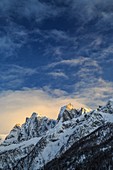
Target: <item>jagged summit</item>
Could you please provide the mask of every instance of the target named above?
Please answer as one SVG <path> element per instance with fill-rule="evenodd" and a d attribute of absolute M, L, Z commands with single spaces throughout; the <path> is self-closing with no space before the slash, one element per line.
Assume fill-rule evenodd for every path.
<path fill-rule="evenodd" d="M 91 111 L 92 110 L 88 108 L 84 108 L 82 107 L 79 111 L 83 114 L 87 113 Z"/>
<path fill-rule="evenodd" d="M 18 140 L 21 129 L 21 126 L 18 124 L 16 124 L 10 132 L 9 134 L 5 139 L 3 143 L 4 144 L 8 143 L 9 144 L 14 143 L 18 143 L 19 139 Z"/>
<path fill-rule="evenodd" d="M 4 145 L 8 145 L 13 143 L 17 143 L 23 141 L 25 141 L 34 137 L 36 137 L 44 135 L 48 129 L 52 128 L 56 125 L 56 121 L 52 119 L 50 119 L 46 117 L 42 117 L 38 116 L 38 114 L 34 112 L 33 112 L 30 118 L 26 118 L 26 119 L 25 123 L 20 126 L 19 124 L 16 124 L 9 134 L 5 139 L 3 143 Z"/>
<path fill-rule="evenodd" d="M 64 122 L 65 121 L 72 119 L 72 118 L 80 116 L 82 114 L 90 112 L 92 110 L 85 108 L 81 108 L 80 110 L 76 109 L 75 110 L 73 106 L 70 102 L 69 104 L 62 107 L 61 107 L 58 117 L 57 121 L 58 120 L 59 121 L 60 120 Z"/>
<path fill-rule="evenodd" d="M 96 162 L 94 169 L 98 169 L 97 160 L 98 157 L 98 163 L 101 168 L 106 167 L 111 167 L 111 170 L 113 169 L 113 139 L 113 115 L 112 100 L 109 100 L 106 105 L 96 110 L 90 111 L 86 108 L 82 108 L 78 110 L 74 108 L 72 104 L 69 104 L 61 108 L 59 115 L 57 120 L 50 119 L 46 117 L 40 117 L 37 113 L 33 113 L 30 118 L 26 118 L 25 123 L 21 126 L 16 125 L 11 131 L 4 141 L 0 146 L 0 169 L 9 169 L 27 170 L 25 169 L 34 170 L 49 169 L 53 170 L 62 169 L 87 169 L 87 164 L 90 170 L 90 166 L 94 165 L 93 162 Z M 102 159 L 104 163 L 104 166 L 101 162 Z M 63 159 L 63 164 L 61 163 Z M 52 160 L 56 160 L 55 162 Z M 55 159 L 58 158 L 58 160 Z"/>
<path fill-rule="evenodd" d="M 107 113 L 113 114 L 113 99 L 109 99 L 106 105 L 104 106 L 98 106 L 100 107 L 96 109 L 99 111 L 101 111 Z"/>
<path fill-rule="evenodd" d="M 109 99 L 106 106 L 112 109 L 113 109 L 113 98 L 111 99 Z"/>
<path fill-rule="evenodd" d="M 71 113 L 73 109 L 74 109 L 72 104 L 70 102 L 69 104 L 62 107 L 61 107 L 58 117 L 57 121 L 58 120 L 59 121 L 60 120 L 65 121 L 69 119 L 73 118 L 73 117 L 72 113 Z"/>
<path fill-rule="evenodd" d="M 31 116 L 32 117 L 37 117 L 38 115 L 38 113 L 34 112 L 33 112 Z"/>
<path fill-rule="evenodd" d="M 18 124 L 15 125 L 14 128 L 18 128 L 22 126 L 18 123 Z"/>
<path fill-rule="evenodd" d="M 69 110 L 70 110 L 74 109 L 73 105 L 70 103 L 66 105 L 66 109 Z"/>

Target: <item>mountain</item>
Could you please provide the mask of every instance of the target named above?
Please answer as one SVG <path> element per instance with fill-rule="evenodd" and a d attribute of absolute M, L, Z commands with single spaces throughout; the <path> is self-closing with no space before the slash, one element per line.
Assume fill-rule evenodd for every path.
<path fill-rule="evenodd" d="M 21 126 L 16 124 L 8 136 L 5 139 L 0 146 L 0 169 L 3 170 L 7 169 L 19 170 L 39 170 L 43 169 L 48 170 L 70 170 L 74 169 L 81 170 L 102 170 L 113 169 L 113 152 L 112 154 L 113 146 L 113 100 L 109 100 L 105 106 L 100 106 L 95 110 L 89 110 L 85 108 L 81 108 L 80 110 L 76 109 L 70 104 L 62 107 L 58 116 L 57 120 L 53 120 L 45 117 L 40 117 L 37 113 L 33 113 L 31 117 L 26 119 L 25 123 Z"/>
<path fill-rule="evenodd" d="M 9 134 L 5 139 L 3 143 L 3 145 L 8 145 L 18 143 L 22 141 L 25 141 L 35 137 L 39 137 L 45 135 L 47 130 L 48 131 L 51 128 L 55 127 L 56 123 L 56 120 L 49 119 L 46 117 L 42 117 L 38 116 L 38 114 L 37 113 L 33 113 L 30 118 L 26 118 L 26 120 L 24 124 L 20 127 L 20 125 L 18 124 L 16 124 Z"/>
<path fill-rule="evenodd" d="M 77 142 L 76 142 L 65 152 L 59 157 L 54 159 L 45 165 L 44 170 L 50 170 L 48 169 L 55 170 L 68 170 L 66 169 L 73 170 L 97 170 L 112 170 L 113 168 L 113 123 L 106 123 L 106 124 L 100 127 L 88 135 L 84 137 Z"/>

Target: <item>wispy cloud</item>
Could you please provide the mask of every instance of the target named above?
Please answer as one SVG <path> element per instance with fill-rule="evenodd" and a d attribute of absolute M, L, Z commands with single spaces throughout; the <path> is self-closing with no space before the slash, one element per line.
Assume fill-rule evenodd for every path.
<path fill-rule="evenodd" d="M 34 69 L 32 68 L 23 67 L 16 65 L 10 64 L 12 65 L 4 65 L 2 66 L 1 64 L 0 72 L 1 72 L 0 76 L 1 88 L 16 88 L 20 86 L 25 82 L 25 78 L 26 78 L 38 73 L 37 69 L 35 67 Z"/>
<path fill-rule="evenodd" d="M 61 72 L 51 72 L 47 74 L 51 76 L 54 78 L 64 78 L 68 79 L 68 77 L 65 73 Z"/>
<path fill-rule="evenodd" d="M 75 59 L 69 59 L 65 60 L 63 59 L 57 62 L 52 63 L 47 67 L 48 69 L 52 68 L 52 69 L 57 67 L 58 66 L 59 68 L 63 66 L 73 67 L 71 74 L 71 79 L 73 79 L 73 84 L 67 85 L 71 90 L 71 94 L 69 94 L 71 97 L 75 97 L 78 101 L 84 103 L 89 106 L 93 108 L 97 108 L 100 103 L 100 105 L 105 103 L 108 99 L 113 97 L 113 92 L 112 94 L 113 88 L 113 83 L 103 78 L 104 71 L 100 61 L 91 58 L 83 57 L 79 57 Z M 74 71 L 74 67 L 75 69 L 75 74 Z M 68 72 L 67 74 L 65 75 L 68 75 Z M 70 71 L 69 73 L 70 74 Z"/>
<path fill-rule="evenodd" d="M 1 38 L 1 46 L 2 52 L 6 53 L 7 57 L 9 53 L 10 57 L 14 53 L 16 49 L 20 48 L 22 45 L 26 43 L 26 39 L 30 36 L 26 35 L 29 34 L 23 26 L 23 28 L 18 24 L 14 24 L 12 17 L 14 13 L 18 20 L 21 18 L 27 19 L 29 23 L 31 19 L 35 24 L 40 21 L 43 25 L 44 20 L 49 18 L 58 16 L 62 16 L 62 13 L 68 15 L 73 21 L 73 28 L 74 26 L 76 31 L 73 31 L 72 35 L 69 31 L 63 31 L 59 29 L 55 29 L 47 31 L 42 30 L 41 34 L 41 38 L 38 37 L 31 40 L 44 42 L 48 40 L 49 41 L 49 49 L 48 47 L 43 50 L 43 52 L 49 50 L 53 52 L 49 53 L 54 56 L 54 52 L 52 50 L 53 44 L 51 44 L 49 40 L 53 39 L 55 43 L 60 43 L 59 48 L 61 50 L 56 50 L 56 56 L 61 55 L 60 56 L 64 54 L 64 57 L 68 52 L 68 48 L 70 55 L 72 53 L 81 55 L 81 53 L 86 53 L 88 56 L 92 49 L 96 51 L 93 55 L 100 56 L 99 48 L 100 44 L 104 44 L 105 40 L 102 38 L 105 36 L 99 36 L 102 34 L 101 31 L 107 31 L 112 25 L 112 20 L 113 12 L 112 7 L 113 3 L 111 0 L 104 2 L 101 0 L 91 1 L 87 0 L 83 1 L 66 0 L 65 3 L 63 0 L 59 1 L 48 1 L 30 0 L 26 1 L 2 0 L 0 2 L 0 12 L 1 16 L 5 17 L 4 21 L 6 20 L 8 26 L 5 31 L 8 32 L 10 29 L 9 34 Z M 90 32 L 87 27 L 88 26 L 84 27 L 85 24 L 94 19 L 95 22 L 95 18 L 99 18 L 94 24 L 94 29 L 96 29 L 96 32 Z M 19 32 L 24 32 L 24 36 L 20 35 Z M 75 22 L 79 23 L 79 27 L 76 26 Z M 84 46 L 79 45 L 84 42 Z M 106 50 L 103 55 L 107 55 Z M 26 26 L 27 31 L 30 29 Z M 89 23 L 89 26 L 93 25 Z"/>
<path fill-rule="evenodd" d="M 24 27 L 16 25 L 17 24 L 9 20 L 5 27 L 1 25 L 2 29 L 0 32 L 0 33 L 2 36 L 0 38 L 0 54 L 2 58 L 2 55 L 4 59 L 9 57 L 16 56 L 16 54 L 19 48 L 20 49 L 27 41 L 27 37 L 28 35 L 25 29 L 24 28 Z M 5 35 L 4 33 L 5 31 Z"/>
<path fill-rule="evenodd" d="M 89 82 L 88 81 L 83 83 L 82 81 L 75 85 L 75 89 L 78 87 L 76 86 L 81 86 L 81 88 L 79 88 L 79 93 L 75 92 L 75 96 L 77 97 L 78 101 L 80 101 L 93 108 L 95 108 L 99 105 L 104 105 L 107 100 L 111 98 L 113 98 L 113 83 L 111 82 L 106 81 L 101 78 L 97 79 L 96 80 L 93 76 L 92 78 L 95 80 L 93 82 L 89 84 Z"/>
<path fill-rule="evenodd" d="M 52 63 L 47 66 L 48 68 L 57 66 L 58 65 L 68 65 L 73 66 L 77 65 L 81 63 L 85 60 L 84 58 L 78 59 L 79 58 L 75 59 L 68 59 L 66 60 L 62 59 L 61 61 L 55 62 Z"/>
<path fill-rule="evenodd" d="M 30 0 L 26 1 L 26 0 L 21 1 L 7 0 L 1 0 L 0 3 L 0 13 L 5 16 L 9 16 L 10 17 L 14 12 L 16 16 L 22 18 L 20 17 L 24 17 L 28 19 L 32 19 L 33 18 L 38 22 L 42 21 L 44 18 L 51 17 L 55 15 L 57 15 L 58 11 L 55 10 L 54 5 L 52 8 L 50 4 L 45 2 L 41 2 L 40 0 Z"/>
<path fill-rule="evenodd" d="M 83 56 L 79 57 L 79 56 L 76 57 L 73 59 L 74 58 L 70 59 L 65 59 L 67 60 L 63 59 L 57 62 L 54 62 L 50 64 L 47 66 L 48 68 L 53 67 L 55 67 L 59 65 L 67 65 L 73 67 L 71 66 L 75 66 L 79 65 L 84 67 L 90 65 L 88 66 L 93 66 L 98 67 L 99 66 L 96 60 L 91 59 L 86 57 L 81 57 Z"/>
<path fill-rule="evenodd" d="M 45 38 L 51 38 L 55 40 L 57 41 L 55 42 L 59 41 L 57 42 L 62 41 L 68 41 L 69 42 L 75 40 L 75 38 L 70 36 L 69 36 L 68 32 L 60 30 L 54 29 L 48 32 L 45 33 L 49 35 Z"/>
<path fill-rule="evenodd" d="M 15 53 L 14 52 L 15 48 L 17 48 L 17 44 L 16 44 L 12 41 L 10 37 L 3 36 L 5 37 L 1 37 L 0 40 L 0 54 L 3 54 L 5 59 L 5 57 L 8 57 L 10 56 Z"/>
<path fill-rule="evenodd" d="M 66 0 L 64 3 L 72 10 L 68 12 L 70 12 L 72 17 L 78 18 L 79 16 L 79 20 L 82 21 L 82 24 L 89 22 L 91 19 L 95 19 L 97 17 L 104 17 L 105 20 L 106 18 L 106 16 L 110 16 L 108 15 L 112 13 L 112 8 L 113 2 L 112 0 L 104 1 L 104 2 L 101 0 L 93 0 L 91 1 L 87 0 L 83 1 L 75 0 L 77 1 L 73 0 Z M 105 16 L 102 14 L 105 13 Z M 61 0 L 60 2 L 62 2 Z M 108 9 L 110 10 L 107 10 Z M 74 15 L 75 14 L 77 15 Z"/>
<path fill-rule="evenodd" d="M 98 61 L 90 59 L 86 59 L 83 64 L 81 66 L 83 67 L 79 67 L 79 68 L 74 75 L 73 73 L 73 79 L 77 80 L 73 86 L 72 84 L 73 91 L 72 96 L 74 96 L 80 101 L 93 108 L 95 108 L 102 104 L 103 105 L 108 99 L 113 97 L 113 83 L 112 81 L 104 80 L 103 75 L 103 68 Z"/>

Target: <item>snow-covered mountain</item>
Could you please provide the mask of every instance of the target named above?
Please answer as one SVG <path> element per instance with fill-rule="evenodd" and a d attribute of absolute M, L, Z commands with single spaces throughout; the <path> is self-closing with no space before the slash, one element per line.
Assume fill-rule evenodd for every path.
<path fill-rule="evenodd" d="M 107 166 L 113 170 L 113 156 L 111 150 L 113 147 L 113 100 L 109 100 L 107 104 L 103 107 L 99 106 L 96 110 L 89 110 L 85 108 L 81 108 L 80 110 L 75 109 L 71 104 L 62 107 L 58 116 L 57 120 L 49 119 L 45 117 L 40 117 L 34 112 L 31 117 L 26 119 L 25 123 L 21 126 L 16 124 L 7 137 L 6 137 L 4 141 L 0 146 L 0 169 L 17 170 L 38 170 L 45 169 L 49 170 L 56 169 L 64 170 L 79 169 L 91 169 L 90 163 L 102 152 L 102 155 L 106 154 L 106 151 L 109 151 L 109 157 L 108 161 L 104 162 L 104 155 L 102 158 L 105 167 Z M 98 158 L 98 162 L 101 170 L 101 163 Z M 95 161 L 95 165 L 94 170 L 98 169 Z M 86 167 L 88 162 L 88 168 Z M 93 150 L 94 152 L 94 158 L 93 155 Z"/>
<path fill-rule="evenodd" d="M 46 117 L 42 117 L 38 116 L 38 114 L 37 113 L 33 113 L 30 118 L 26 118 L 26 119 L 25 123 L 21 126 L 18 124 L 15 125 L 13 129 L 12 129 L 10 133 L 5 139 L 3 143 L 3 145 L 8 145 L 18 143 L 22 141 L 25 141 L 35 137 L 39 137 L 45 135 L 48 130 L 54 127 L 55 127 L 56 123 L 56 120 L 50 119 L 49 119 Z"/>

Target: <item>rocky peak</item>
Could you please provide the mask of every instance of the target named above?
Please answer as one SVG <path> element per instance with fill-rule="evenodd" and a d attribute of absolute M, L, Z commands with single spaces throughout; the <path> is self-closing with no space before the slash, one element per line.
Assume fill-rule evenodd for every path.
<path fill-rule="evenodd" d="M 58 119 L 56 120 L 60 121 L 61 120 L 63 122 L 71 119 L 79 115 L 79 114 L 78 110 L 74 109 L 73 105 L 70 103 L 68 105 L 61 107 L 58 117 Z"/>
<path fill-rule="evenodd" d="M 15 128 L 9 133 L 13 135 L 19 130 L 19 134 L 16 136 L 15 140 L 18 139 L 17 144 L 14 144 L 14 140 L 11 141 L 11 136 L 9 139 L 10 143 L 8 145 L 8 137 L 5 139 L 5 144 L 10 146 L 5 146 L 1 145 L 0 148 L 0 169 L 33 169 L 31 170 L 40 169 L 45 169 L 46 165 L 49 161 L 55 160 L 54 165 L 46 168 L 47 169 L 55 169 L 55 161 L 56 163 L 56 169 L 73 169 L 71 168 L 78 169 L 86 169 L 86 166 L 81 168 L 79 166 L 75 168 L 75 164 L 72 168 L 74 158 L 78 164 L 83 165 L 85 159 L 87 164 L 89 159 L 89 164 L 93 165 L 94 160 L 97 166 L 97 157 L 101 158 L 102 154 L 106 161 L 107 156 L 108 158 L 108 153 L 110 153 L 110 159 L 107 163 L 107 167 L 108 169 L 108 164 L 112 159 L 113 141 L 112 143 L 113 135 L 112 129 L 113 125 L 113 114 L 110 114 L 110 112 L 105 113 L 95 110 L 90 112 L 85 108 L 81 108 L 80 110 L 74 109 L 72 105 L 70 104 L 61 108 L 58 118 L 58 121 L 53 120 L 46 117 L 39 117 L 37 114 L 33 113 L 31 117 L 27 119 L 25 123 L 20 127 L 16 124 Z M 69 151 L 70 147 L 75 145 L 73 155 L 70 155 L 66 152 L 66 159 L 62 165 L 62 158 L 60 162 L 54 158 L 59 158 L 65 151 Z M 111 100 L 103 109 L 107 108 L 111 109 Z M 70 157 L 70 167 L 66 166 L 66 161 L 68 166 Z M 100 160 L 99 164 L 104 165 L 100 162 L 104 158 L 98 160 Z M 58 161 L 61 165 L 61 167 L 58 167 Z M 86 148 L 86 152 L 83 153 L 83 150 Z M 92 146 L 96 146 L 97 143 L 97 148 Z M 87 149 L 90 145 L 89 150 Z M 104 153 L 106 152 L 106 157 Z M 100 146 L 100 151 L 99 148 L 99 144 Z"/>
<path fill-rule="evenodd" d="M 19 136 L 21 129 L 20 124 L 16 124 L 10 132 L 9 134 L 5 139 L 3 143 L 5 145 L 9 144 L 10 143 L 18 143 L 19 137 Z"/>
<path fill-rule="evenodd" d="M 106 106 L 111 109 L 113 109 L 113 99 L 110 99 L 107 103 L 107 105 Z"/>
<path fill-rule="evenodd" d="M 111 100 L 108 100 L 107 104 L 104 106 L 103 107 L 101 106 L 98 107 L 97 110 L 100 111 L 107 113 L 113 114 L 113 99 L 109 99 Z"/>
<path fill-rule="evenodd" d="M 76 109 L 75 110 L 73 106 L 70 102 L 68 105 L 61 107 L 60 112 L 58 116 L 58 120 L 57 118 L 58 122 L 60 120 L 64 122 L 65 121 L 69 120 L 73 118 L 75 118 L 81 115 L 82 114 L 84 114 L 89 112 L 92 110 L 85 108 L 81 108 L 80 110 Z"/>
<path fill-rule="evenodd" d="M 69 110 L 75 109 L 74 108 L 73 106 L 70 102 L 67 106 L 66 104 L 66 109 Z"/>
<path fill-rule="evenodd" d="M 4 141 L 3 144 L 8 145 L 14 143 L 19 143 L 19 142 L 28 140 L 35 137 L 39 137 L 45 134 L 46 134 L 47 130 L 49 130 L 49 129 L 54 127 L 56 125 L 56 121 L 52 119 L 50 119 L 46 117 L 42 117 L 38 116 L 38 114 L 34 112 L 31 116 L 30 118 L 26 118 L 26 119 L 25 123 L 21 126 L 18 124 L 16 124 Z"/>
<path fill-rule="evenodd" d="M 33 118 L 38 117 L 38 114 L 34 112 L 33 112 L 31 116 L 31 120 Z"/>
<path fill-rule="evenodd" d="M 26 140 L 30 139 L 34 137 L 39 137 L 47 133 L 45 132 L 49 129 L 54 127 L 56 123 L 56 121 L 48 118 L 46 117 L 42 117 L 38 116 L 38 114 L 37 113 L 33 113 L 30 118 L 29 117 L 23 125 L 22 124 L 20 135 L 20 140 Z"/>
<path fill-rule="evenodd" d="M 86 108 L 82 108 L 78 111 L 82 114 L 83 114 L 87 113 L 91 111 L 91 109 Z"/>
<path fill-rule="evenodd" d="M 20 129 L 21 125 L 19 123 L 15 125 L 14 128 L 15 129 Z"/>

